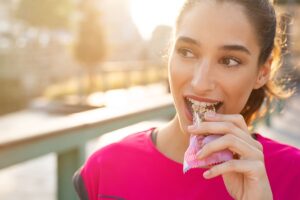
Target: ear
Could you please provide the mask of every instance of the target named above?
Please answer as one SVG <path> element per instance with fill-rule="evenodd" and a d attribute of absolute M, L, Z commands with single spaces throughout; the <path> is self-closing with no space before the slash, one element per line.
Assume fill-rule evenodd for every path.
<path fill-rule="evenodd" d="M 265 85 L 269 79 L 270 77 L 272 61 L 273 61 L 273 57 L 271 55 L 266 62 L 261 66 L 260 65 L 259 70 L 256 81 L 254 85 L 254 89 L 258 89 Z"/>

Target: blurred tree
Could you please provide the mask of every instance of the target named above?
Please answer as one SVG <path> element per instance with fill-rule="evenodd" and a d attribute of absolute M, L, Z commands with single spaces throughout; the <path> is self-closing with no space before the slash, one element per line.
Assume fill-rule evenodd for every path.
<path fill-rule="evenodd" d="M 0 80 L 0 115 L 19 110 L 20 109 L 24 108 L 27 104 L 29 100 L 25 90 L 24 89 L 20 80 L 14 79 L 10 79 L 1 77 Z"/>
<path fill-rule="evenodd" d="M 40 27 L 53 29 L 62 28 L 69 28 L 70 24 L 70 19 L 74 10 L 74 0 L 20 0 L 19 4 L 16 10 L 16 18 L 23 20 L 28 23 L 28 25 L 36 27 Z"/>
<path fill-rule="evenodd" d="M 26 86 L 26 68 L 31 69 L 30 74 L 34 74 L 34 76 L 46 76 L 37 68 L 43 67 L 54 60 L 52 59 L 23 59 L 36 57 L 44 52 L 49 54 L 50 45 L 57 43 L 55 32 L 57 29 L 64 30 L 71 30 L 71 22 L 77 1 L 78 0 L 0 0 L 1 10 L 5 11 L 3 14 L 3 20 L 11 25 L 7 32 L 1 33 L 1 39 L 6 42 L 1 45 L 0 60 L 0 115 L 25 108 L 32 98 L 41 95 L 42 89 L 41 87 L 35 87 L 30 91 Z M 36 45 L 43 30 L 50 39 L 47 48 L 40 49 L 40 43 Z M 31 28 L 34 27 L 36 34 L 28 36 L 27 34 L 28 28 Z M 19 23 L 20 20 L 26 26 L 16 26 L 18 31 L 16 32 L 13 25 Z M 51 50 L 54 49 L 56 55 L 61 53 L 57 49 L 52 46 Z M 10 44 L 5 48 L 2 47 L 9 42 Z"/>
<path fill-rule="evenodd" d="M 93 6 L 92 1 L 84 1 L 89 3 L 85 3 L 81 6 L 82 12 L 82 16 L 81 20 L 79 24 L 79 28 L 77 40 L 75 46 L 74 53 L 77 60 L 86 68 L 88 72 L 89 82 L 88 91 L 92 93 L 95 88 L 95 69 L 99 63 L 103 60 L 106 54 L 106 48 L 104 35 L 103 26 L 101 22 L 101 16 L 99 10 Z"/>

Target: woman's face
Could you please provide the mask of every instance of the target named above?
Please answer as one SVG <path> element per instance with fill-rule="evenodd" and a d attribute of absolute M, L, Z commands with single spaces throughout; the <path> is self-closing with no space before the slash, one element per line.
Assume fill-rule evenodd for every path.
<path fill-rule="evenodd" d="M 169 60 L 169 77 L 171 90 L 174 100 L 181 128 L 186 132 L 187 126 L 192 124 L 192 115 L 191 106 L 189 99 L 200 102 L 209 103 L 218 103 L 217 112 L 225 114 L 239 114 L 245 105 L 252 90 L 261 87 L 262 83 L 258 81 L 260 72 L 263 67 L 259 68 L 257 63 L 260 50 L 255 31 L 240 5 L 232 3 L 218 3 L 210 0 L 208 1 L 203 1 L 187 11 L 181 19 L 176 31 L 174 45 L 171 52 Z"/>

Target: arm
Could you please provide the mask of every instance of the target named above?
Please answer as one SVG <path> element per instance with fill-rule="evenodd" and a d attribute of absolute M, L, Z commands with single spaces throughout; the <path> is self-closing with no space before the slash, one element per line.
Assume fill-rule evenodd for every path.
<path fill-rule="evenodd" d="M 80 199 L 81 200 L 88 200 L 88 195 L 82 178 L 80 173 L 80 169 L 76 171 L 74 175 L 72 180 L 73 182 L 74 187 L 77 194 Z"/>

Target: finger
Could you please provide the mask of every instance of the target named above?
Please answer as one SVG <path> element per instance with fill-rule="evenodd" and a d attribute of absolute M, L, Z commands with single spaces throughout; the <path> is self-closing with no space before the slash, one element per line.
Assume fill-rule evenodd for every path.
<path fill-rule="evenodd" d="M 187 129 L 189 129 L 190 133 L 194 134 L 198 134 L 203 135 L 210 133 L 219 134 L 223 134 L 233 132 L 238 132 L 239 128 L 231 123 L 232 122 L 207 122 L 203 121 L 205 122 L 201 122 L 198 126 L 194 127 L 195 126 L 191 126 Z"/>
<path fill-rule="evenodd" d="M 202 122 L 196 127 L 189 127 L 189 130 L 191 134 L 199 135 L 216 134 L 224 135 L 225 134 L 232 134 L 240 138 L 253 146 L 254 146 L 261 151 L 262 151 L 262 145 L 251 137 L 250 134 L 241 129 L 231 122 Z"/>
<path fill-rule="evenodd" d="M 218 121 L 231 122 L 237 126 L 241 129 L 245 131 L 248 131 L 248 127 L 243 116 L 240 114 L 223 114 L 207 112 L 204 116 L 206 121 Z"/>
<path fill-rule="evenodd" d="M 205 113 L 205 120 L 208 121 L 217 121 L 230 122 L 237 126 L 238 127 L 246 133 L 250 133 L 248 131 L 248 127 L 243 116 L 240 114 L 226 114 L 212 113 L 209 112 Z M 254 139 L 253 138 L 251 134 L 242 134 L 244 135 L 240 135 L 240 137 L 246 140 L 249 139 L 248 142 L 253 141 L 250 143 L 255 146 L 262 151 L 263 151 L 263 146 L 259 142 Z"/>
<path fill-rule="evenodd" d="M 236 153 L 241 156 L 241 159 L 246 159 L 259 160 L 263 161 L 264 160 L 262 152 L 256 148 L 252 146 L 246 142 L 235 136 L 231 134 L 229 134 L 221 137 L 204 145 L 201 150 L 197 157 L 198 159 L 202 159 L 215 152 L 217 152 L 223 150 L 228 149 L 231 151 Z"/>
<path fill-rule="evenodd" d="M 265 167 L 263 162 L 255 160 L 256 161 L 250 160 L 231 160 L 215 166 L 204 172 L 203 176 L 207 179 L 213 178 L 217 176 L 232 172 L 241 173 L 245 175 L 246 177 L 250 178 L 255 181 L 259 181 L 261 177 L 265 174 Z"/>

